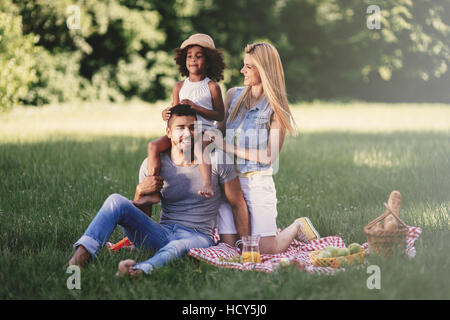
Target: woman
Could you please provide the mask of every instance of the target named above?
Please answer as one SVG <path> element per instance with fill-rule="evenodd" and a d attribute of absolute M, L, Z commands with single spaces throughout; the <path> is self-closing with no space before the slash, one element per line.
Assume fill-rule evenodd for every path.
<path fill-rule="evenodd" d="M 284 73 L 279 55 L 275 47 L 267 43 L 256 43 L 247 46 L 245 50 L 244 65 L 240 72 L 244 75 L 244 87 L 233 88 L 228 91 L 225 100 L 225 112 L 226 118 L 218 124 L 218 129 L 227 134 L 225 140 L 212 137 L 218 147 L 234 155 L 234 161 L 251 217 L 252 235 L 261 235 L 260 246 L 260 252 L 271 254 L 283 252 L 287 249 L 294 238 L 298 237 L 305 242 L 320 237 L 308 218 L 299 218 L 281 232 L 277 234 L 276 218 L 277 214 L 277 206 L 276 192 L 272 176 L 273 171 L 272 165 L 277 158 L 282 147 L 286 133 L 295 134 L 295 123 L 288 105 L 285 88 Z M 237 239 L 237 233 L 234 227 L 232 211 L 228 203 L 223 202 L 219 210 L 218 231 L 222 240 L 229 244 L 234 244 Z"/>

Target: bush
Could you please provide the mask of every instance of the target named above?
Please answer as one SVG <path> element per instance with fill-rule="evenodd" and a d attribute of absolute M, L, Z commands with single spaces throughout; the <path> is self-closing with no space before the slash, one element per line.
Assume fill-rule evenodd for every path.
<path fill-rule="evenodd" d="M 28 93 L 21 98 L 22 102 L 26 104 L 39 105 L 73 100 L 77 100 L 83 79 L 79 74 L 79 64 L 80 54 L 77 52 L 65 52 L 57 54 L 51 54 L 41 46 L 35 55 L 38 62 L 36 66 L 36 71 L 37 81 L 30 85 Z"/>
<path fill-rule="evenodd" d="M 0 11 L 0 110 L 5 110 L 10 108 L 19 101 L 19 98 L 27 94 L 28 90 L 28 85 L 36 80 L 36 74 L 34 69 L 36 62 L 34 55 L 36 51 L 35 43 L 39 39 L 33 35 L 28 35 L 24 36 L 22 32 L 22 18 L 14 14 L 12 4 L 9 11 Z"/>

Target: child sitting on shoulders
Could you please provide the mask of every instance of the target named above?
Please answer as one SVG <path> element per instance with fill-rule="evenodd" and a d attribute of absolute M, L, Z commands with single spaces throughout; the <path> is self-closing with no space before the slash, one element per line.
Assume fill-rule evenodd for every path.
<path fill-rule="evenodd" d="M 222 121 L 224 118 L 224 105 L 220 88 L 217 82 L 223 79 L 223 71 L 225 67 L 222 53 L 216 49 L 212 38 L 205 34 L 198 33 L 190 36 L 176 51 L 175 61 L 179 67 L 180 74 L 187 77 L 184 81 L 180 81 L 175 84 L 173 88 L 172 95 L 173 100 L 171 106 L 163 110 L 162 115 L 164 122 L 169 120 L 171 107 L 180 104 L 186 104 L 196 111 L 197 115 L 197 125 L 201 127 L 202 132 L 215 127 L 214 121 Z M 211 168 L 209 154 L 203 151 L 209 143 L 196 143 L 194 153 L 196 157 L 200 162 L 199 164 L 203 182 L 202 187 L 197 193 L 210 199 L 214 194 L 211 178 Z M 165 151 L 171 146 L 170 140 L 166 135 L 153 141 L 148 144 L 148 172 L 158 176 L 161 168 L 160 153 Z M 159 202 L 160 198 L 160 193 L 155 193 L 150 195 L 153 201 Z"/>

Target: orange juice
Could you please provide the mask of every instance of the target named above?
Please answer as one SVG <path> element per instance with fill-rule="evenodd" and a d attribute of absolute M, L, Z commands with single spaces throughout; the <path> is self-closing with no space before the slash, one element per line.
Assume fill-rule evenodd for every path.
<path fill-rule="evenodd" d="M 261 263 L 260 253 L 259 252 L 249 251 L 243 251 L 242 253 L 242 257 L 244 262 L 248 262 Z"/>

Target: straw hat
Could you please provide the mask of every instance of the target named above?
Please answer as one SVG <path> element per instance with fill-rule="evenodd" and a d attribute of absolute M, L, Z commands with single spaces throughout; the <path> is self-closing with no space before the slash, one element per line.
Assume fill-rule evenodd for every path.
<path fill-rule="evenodd" d="M 186 40 L 181 44 L 180 49 L 184 49 L 186 47 L 190 45 L 197 45 L 208 48 L 213 49 L 215 49 L 214 41 L 213 40 L 209 35 L 200 33 L 199 33 L 192 35 Z"/>

